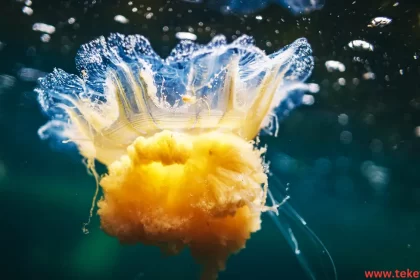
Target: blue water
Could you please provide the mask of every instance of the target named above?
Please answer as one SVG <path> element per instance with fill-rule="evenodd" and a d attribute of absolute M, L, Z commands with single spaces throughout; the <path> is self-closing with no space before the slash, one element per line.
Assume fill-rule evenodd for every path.
<path fill-rule="evenodd" d="M 6 1 L 0 12 L 0 174 L 1 269 L 6 279 L 199 279 L 199 270 L 186 251 L 176 257 L 163 257 L 156 248 L 139 245 L 123 246 L 100 230 L 97 217 L 91 222 L 89 235 L 84 235 L 81 229 L 88 216 L 94 189 L 94 178 L 89 176 L 77 155 L 68 151 L 58 151 L 38 138 L 37 129 L 48 120 L 42 114 L 33 91 L 37 78 L 57 67 L 76 74 L 74 59 L 79 46 L 99 36 L 117 32 L 125 34 L 141 34 L 148 38 L 158 55 L 166 56 L 177 42 L 175 34 L 180 31 L 192 31 L 201 43 L 207 43 L 213 35 L 224 34 L 230 41 L 242 34 L 252 35 L 261 49 L 271 53 L 301 37 L 306 37 L 312 47 L 315 58 L 315 68 L 309 81 L 321 85 L 314 105 L 298 108 L 280 123 L 278 138 L 262 137 L 262 141 L 269 144 L 267 159 L 271 161 L 275 187 L 287 188 L 291 204 L 322 241 L 334 259 L 339 279 L 365 279 L 364 270 L 420 269 L 420 174 L 420 139 L 416 127 L 420 126 L 420 84 L 418 63 L 420 32 L 418 17 L 419 5 L 413 1 L 370 1 L 369 5 L 363 1 L 326 1 L 322 9 L 306 15 L 293 15 L 287 8 L 273 4 L 246 16 L 239 14 L 226 15 L 210 8 L 204 3 L 188 3 L 180 1 L 137 1 L 116 3 L 109 1 L 65 2 L 36 0 L 32 2 Z M 244 250 L 230 259 L 219 279 L 252 279 L 261 278 L 301 280 L 308 278 L 287 242 L 268 217 L 264 217 L 263 229 L 252 237 Z M 296 236 L 311 263 L 319 264 L 319 252 L 298 229 Z M 347 43 L 358 38 L 375 45 L 374 51 L 359 51 L 350 49 Z M 36 21 L 56 26 L 55 32 L 41 40 L 42 33 L 31 30 Z M 368 28 L 368 24 L 375 16 L 386 16 L 393 19 L 391 24 L 382 28 Z M 346 72 L 328 72 L 324 65 L 327 60 L 338 60 L 346 66 Z M 113 20 L 119 13 L 130 21 L 125 24 Z M 376 79 L 363 79 L 366 72 L 375 73 Z M 21 10 L 26 6 L 34 10 L 31 16 Z"/>

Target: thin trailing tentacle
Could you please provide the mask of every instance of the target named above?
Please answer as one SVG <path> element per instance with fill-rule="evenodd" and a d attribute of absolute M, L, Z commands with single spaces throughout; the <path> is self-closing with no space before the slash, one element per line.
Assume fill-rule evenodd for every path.
<path fill-rule="evenodd" d="M 335 265 L 331 255 L 326 247 L 315 233 L 310 228 L 305 221 L 290 204 L 287 200 L 278 208 L 278 213 L 272 212 L 268 212 L 276 227 L 277 227 L 293 250 L 299 262 L 310 279 L 316 279 L 323 280 L 328 279 L 333 280 L 337 280 L 337 273 Z M 308 238 L 310 242 L 316 249 L 322 272 L 315 270 L 313 261 L 309 261 L 300 245 L 302 243 L 295 237 L 294 228 L 300 231 Z M 270 179 L 274 181 L 270 185 L 269 199 L 273 205 L 279 200 L 287 198 L 288 196 L 284 196 L 280 190 L 285 188 L 278 177 L 272 175 Z"/>

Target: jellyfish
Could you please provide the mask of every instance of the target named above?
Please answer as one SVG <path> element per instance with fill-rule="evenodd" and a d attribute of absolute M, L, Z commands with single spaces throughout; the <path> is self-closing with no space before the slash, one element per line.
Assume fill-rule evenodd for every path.
<path fill-rule="evenodd" d="M 254 45 L 252 38 L 245 35 L 228 44 L 222 35 L 216 36 L 206 45 L 200 45 L 188 40 L 181 41 L 165 60 L 157 55 L 146 38 L 139 35 L 112 34 L 107 38 L 101 37 L 81 47 L 76 57 L 76 65 L 80 75 L 69 74 L 58 68 L 40 80 L 36 90 L 41 108 L 50 119 L 38 132 L 40 138 L 75 146 L 97 181 L 97 188 L 91 211 L 92 215 L 99 186 L 103 194 L 97 204 L 102 230 L 125 244 L 140 243 L 159 247 L 165 253 L 176 254 L 185 248 L 189 249 L 192 256 L 202 267 L 202 279 L 216 279 L 219 272 L 224 269 L 228 257 L 244 248 L 252 234 L 261 229 L 261 213 L 269 213 L 294 249 L 299 259 L 306 267 L 306 261 L 300 257 L 296 239 L 290 229 L 276 218 L 283 202 L 268 185 L 269 167 L 264 158 L 266 147 L 258 144 L 259 132 L 277 134 L 279 118 L 285 116 L 294 108 L 305 102 L 306 91 L 314 91 L 310 84 L 303 83 L 312 72 L 313 62 L 310 45 L 303 37 L 269 56 Z M 96 174 L 95 161 L 107 166 L 107 174 Z M 304 221 L 291 210 L 290 214 L 304 226 Z"/>

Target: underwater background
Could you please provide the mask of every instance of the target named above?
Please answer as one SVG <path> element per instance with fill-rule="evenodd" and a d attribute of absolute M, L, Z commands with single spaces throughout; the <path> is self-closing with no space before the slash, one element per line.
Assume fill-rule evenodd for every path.
<path fill-rule="evenodd" d="M 297 108 L 281 122 L 278 138 L 262 137 L 262 141 L 269 144 L 267 158 L 271 163 L 271 170 L 279 180 L 272 182 L 288 188 L 290 203 L 322 241 L 334 260 L 339 279 L 365 279 L 364 270 L 420 270 L 420 1 L 354 0 L 329 0 L 310 13 L 300 13 L 271 1 L 264 7 L 251 6 L 245 11 L 226 10 L 226 1 L 220 1 L 223 9 L 214 8 L 218 1 L 165 1 L 159 0 L 105 1 L 2 0 L 0 6 L 0 223 L 1 279 L 199 279 L 199 269 L 186 251 L 175 257 L 163 257 L 157 248 L 140 245 L 123 246 L 100 230 L 98 217 L 94 216 L 87 235 L 82 232 L 82 224 L 87 221 L 95 184 L 76 152 L 57 149 L 48 142 L 39 140 L 37 129 L 46 122 L 37 103 L 35 91 L 36 80 L 57 67 L 76 74 L 74 59 L 79 46 L 101 35 L 107 36 L 112 32 L 144 35 L 158 54 L 165 57 L 176 44 L 183 31 L 195 34 L 199 43 L 207 43 L 216 34 L 223 34 L 231 41 L 242 34 L 253 35 L 259 48 L 271 53 L 301 37 L 307 38 L 313 49 L 315 67 L 309 82 L 321 85 L 314 104 Z M 244 250 L 229 259 L 226 271 L 220 273 L 220 279 L 308 279 L 289 246 L 277 229 L 266 216 L 261 230 L 252 236 Z M 303 233 L 296 237 L 309 250 L 304 251 L 310 261 L 319 258 L 319 247 L 313 249 Z M 332 60 L 341 62 L 346 68 L 329 72 L 324 63 Z M 389 24 L 368 27 L 376 16 L 392 19 Z M 350 41 L 363 40 L 370 43 L 373 48 L 363 50 Z M 54 27 L 40 30 L 34 23 L 44 23 Z M 293 1 L 305 5 L 306 1 Z"/>

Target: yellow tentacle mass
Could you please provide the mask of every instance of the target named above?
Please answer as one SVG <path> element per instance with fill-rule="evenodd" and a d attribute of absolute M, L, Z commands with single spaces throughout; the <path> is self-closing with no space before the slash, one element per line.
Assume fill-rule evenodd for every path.
<path fill-rule="evenodd" d="M 193 135 L 168 131 L 163 131 L 147 138 L 139 137 L 127 148 L 127 154 L 109 166 L 109 174 L 100 181 L 105 196 L 98 204 L 102 227 L 108 234 L 118 237 L 122 242 L 129 243 L 139 242 L 159 246 L 166 252 L 177 253 L 188 245 L 192 254 L 204 267 L 203 278 L 214 279 L 219 270 L 223 269 L 228 256 L 244 247 L 251 233 L 260 229 L 260 215 L 265 203 L 264 190 L 261 185 L 267 186 L 267 177 L 263 169 L 260 150 L 254 148 L 252 144 L 235 135 L 216 132 Z"/>

